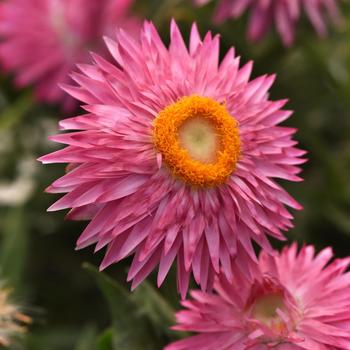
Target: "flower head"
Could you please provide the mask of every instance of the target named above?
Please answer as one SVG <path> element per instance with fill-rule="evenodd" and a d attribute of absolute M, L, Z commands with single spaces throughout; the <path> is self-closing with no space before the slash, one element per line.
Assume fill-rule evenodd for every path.
<path fill-rule="evenodd" d="M 187 290 L 191 272 L 203 289 L 211 288 L 215 275 L 222 267 L 230 280 L 233 268 L 253 277 L 256 260 L 252 240 L 271 253 L 266 234 L 283 240 L 282 231 L 291 227 L 291 216 L 283 204 L 299 209 L 300 207 L 272 178 L 298 181 L 303 152 L 295 147 L 297 143 L 291 139 L 296 129 L 275 126 L 290 116 L 291 112 L 282 110 L 286 101 L 268 101 L 268 91 L 274 80 L 275 76 L 263 76 L 249 82 L 252 63 L 241 68 L 232 48 L 219 65 L 219 38 L 208 33 L 202 42 L 195 24 L 192 28 L 189 51 L 186 47 L 176 23 L 172 21 L 170 48 L 165 47 L 152 24 L 146 22 L 137 42 L 123 31 L 118 32 L 116 42 L 106 38 L 107 44 L 117 63 L 111 64 L 94 54 L 95 65 L 81 67 L 82 73 L 72 74 L 79 87 L 67 86 L 66 90 L 85 103 L 87 114 L 61 121 L 60 125 L 63 130 L 79 130 L 52 137 L 54 141 L 67 144 L 66 148 L 41 158 L 44 163 L 71 163 L 68 173 L 49 187 L 48 192 L 68 193 L 52 206 L 50 210 L 72 208 L 67 217 L 74 219 L 82 218 L 92 220 L 78 240 L 78 249 L 96 243 L 96 250 L 109 246 L 101 268 L 119 261 L 131 254 L 135 255 L 129 274 L 135 288 L 159 263 L 158 285 L 162 283 L 174 260 L 177 259 L 178 287 L 184 297 Z"/>
<path fill-rule="evenodd" d="M 131 31 L 136 32 L 140 25 L 137 20 L 128 16 L 132 0 L 7 0 L 0 4 L 0 63 L 6 71 L 15 73 L 16 83 L 20 86 L 34 85 L 38 99 L 48 102 L 63 102 L 68 108 L 74 100 L 67 96 L 57 84 L 71 82 L 68 75 L 76 63 L 89 61 L 89 50 L 104 52 L 102 36 L 106 34 L 111 35 L 118 26 L 122 26 Z"/>
<path fill-rule="evenodd" d="M 10 290 L 3 287 L 1 287 L 0 292 L 0 346 L 8 346 L 12 343 L 13 339 L 22 334 L 26 331 L 26 325 L 31 323 L 31 318 L 22 313 L 19 307 L 11 302 L 9 299 L 11 294 Z"/>
<path fill-rule="evenodd" d="M 215 283 L 215 295 L 197 291 L 192 292 L 193 300 L 182 302 L 186 310 L 177 313 L 177 330 L 193 331 L 201 334 L 184 339 L 168 346 L 165 350 L 266 350 L 270 349 L 281 350 L 312 350 L 331 349 L 344 350 L 350 348 L 350 272 L 345 272 L 350 264 L 350 258 L 340 259 L 330 262 L 333 254 L 330 248 L 325 249 L 315 256 L 314 246 L 304 246 L 298 253 L 296 243 L 290 247 L 285 247 L 280 254 L 269 256 L 264 252 L 260 253 L 259 268 L 255 281 L 248 281 L 236 275 L 233 282 L 228 282 L 224 276 L 218 277 Z"/>
<path fill-rule="evenodd" d="M 295 35 L 295 29 L 302 14 L 304 12 L 311 22 L 317 32 L 321 36 L 327 35 L 326 17 L 328 16 L 332 19 L 334 23 L 339 23 L 341 17 L 337 5 L 337 0 L 243 0 L 220 0 L 215 16 L 215 21 L 220 22 L 230 18 L 238 18 L 247 10 L 251 11 L 248 29 L 248 35 L 251 40 L 259 40 L 263 38 L 274 22 L 278 32 L 281 37 L 284 44 L 289 47 L 293 42 Z M 195 0 L 196 5 L 203 5 L 211 0 Z"/>

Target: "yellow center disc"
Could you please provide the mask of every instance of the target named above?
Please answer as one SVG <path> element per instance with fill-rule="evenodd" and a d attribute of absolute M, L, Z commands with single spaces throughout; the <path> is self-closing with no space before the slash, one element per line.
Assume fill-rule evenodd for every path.
<path fill-rule="evenodd" d="M 284 298 L 282 294 L 278 292 L 274 292 L 276 293 L 271 293 L 258 298 L 253 308 L 251 316 L 262 323 L 273 331 L 282 334 L 286 331 L 286 325 L 279 315 L 277 311 L 278 309 L 285 313 L 287 312 L 285 306 Z"/>
<path fill-rule="evenodd" d="M 238 125 L 237 121 L 229 114 L 225 106 L 210 98 L 193 95 L 185 97 L 163 109 L 154 120 L 153 129 L 153 140 L 156 150 L 162 154 L 163 160 L 174 176 L 193 186 L 200 187 L 209 187 L 223 184 L 235 169 L 240 153 L 240 143 Z"/>

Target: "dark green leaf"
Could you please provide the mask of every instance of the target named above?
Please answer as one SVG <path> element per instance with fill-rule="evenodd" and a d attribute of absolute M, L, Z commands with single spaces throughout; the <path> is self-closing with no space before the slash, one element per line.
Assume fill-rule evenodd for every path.
<path fill-rule="evenodd" d="M 100 350 L 113 350 L 113 329 L 111 328 L 109 328 L 103 332 L 100 336 L 97 341 L 97 349 Z"/>
<path fill-rule="evenodd" d="M 155 329 L 150 319 L 143 313 L 142 313 L 138 303 L 134 301 L 133 294 L 127 291 L 115 281 L 103 273 L 99 272 L 96 268 L 89 264 L 84 263 L 84 267 L 94 278 L 105 297 L 112 317 L 113 327 L 113 350 L 151 350 L 162 349 L 164 344 L 158 329 Z"/>
<path fill-rule="evenodd" d="M 0 252 L 0 265 L 2 276 L 13 286 L 18 288 L 20 284 L 25 266 L 28 244 L 28 223 L 27 223 L 23 208 L 19 207 L 20 208 L 12 208 L 8 210 L 4 217 L 2 241 Z"/>

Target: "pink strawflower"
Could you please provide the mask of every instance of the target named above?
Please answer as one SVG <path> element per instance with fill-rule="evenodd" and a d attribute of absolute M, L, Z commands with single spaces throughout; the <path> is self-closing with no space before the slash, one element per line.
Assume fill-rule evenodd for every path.
<path fill-rule="evenodd" d="M 336 260 L 329 263 L 333 255 L 331 248 L 325 249 L 315 256 L 314 246 L 306 246 L 298 253 L 296 243 L 290 247 L 286 247 L 274 257 L 262 252 L 259 259 L 259 271 L 254 282 L 241 279 L 237 273 L 232 283 L 228 282 L 223 275 L 216 279 L 214 295 L 198 291 L 191 292 L 193 300 L 181 302 L 187 310 L 178 312 L 176 330 L 192 331 L 199 334 L 171 344 L 164 350 L 269 350 L 350 350 L 350 272 L 345 272 L 350 264 L 350 258 Z"/>
<path fill-rule="evenodd" d="M 308 17 L 318 34 L 323 37 L 327 34 L 326 17 L 329 16 L 335 24 L 339 23 L 341 17 L 337 5 L 337 0 L 220 0 L 215 16 L 216 22 L 221 22 L 229 18 L 238 18 L 246 11 L 251 11 L 248 29 L 248 37 L 254 41 L 262 39 L 266 34 L 272 25 L 274 24 L 285 45 L 290 46 L 294 40 L 296 27 L 300 18 L 303 13 Z M 199 5 L 203 5 L 211 0 L 194 0 Z"/>
<path fill-rule="evenodd" d="M 80 66 L 81 72 L 72 75 L 79 87 L 65 86 L 68 92 L 83 102 L 87 114 L 61 121 L 60 125 L 63 130 L 79 130 L 51 137 L 55 141 L 69 146 L 40 159 L 45 163 L 72 163 L 68 173 L 49 187 L 48 192 L 68 193 L 48 210 L 72 209 L 68 216 L 72 219 L 82 218 L 92 220 L 78 240 L 78 249 L 96 243 L 96 251 L 109 245 L 101 269 L 117 262 L 131 254 L 135 255 L 128 277 L 136 287 L 159 263 L 158 285 L 163 282 L 175 258 L 177 258 L 178 287 L 182 295 L 186 294 L 191 272 L 203 289 L 211 288 L 215 274 L 222 267 L 228 278 L 231 278 L 232 264 L 247 275 L 253 275 L 256 258 L 252 245 L 252 239 L 268 251 L 272 252 L 266 234 L 284 240 L 281 230 L 290 229 L 292 216 L 285 208 L 284 204 L 297 209 L 301 208 L 272 178 L 280 178 L 298 182 L 299 165 L 305 161 L 299 158 L 306 153 L 295 147 L 297 142 L 292 140 L 295 129 L 275 126 L 290 116 L 292 112 L 281 110 L 287 100 L 273 102 L 268 100 L 268 91 L 276 77 L 265 75 L 249 82 L 252 62 L 239 69 L 240 60 L 231 48 L 219 66 L 219 36 L 213 38 L 209 32 L 202 42 L 194 24 L 192 29 L 188 51 L 175 21 L 171 26 L 171 41 L 169 49 L 164 46 L 153 24 L 145 22 L 138 42 L 121 30 L 117 34 L 117 41 L 105 40 L 116 62 L 112 65 L 97 55 L 93 55 L 96 64 Z"/>
<path fill-rule="evenodd" d="M 133 0 L 8 0 L 0 3 L 0 63 L 4 70 L 15 74 L 15 82 L 20 87 L 34 84 L 37 97 L 40 101 L 51 102 L 63 102 L 67 108 L 72 106 L 73 100 L 59 88 L 57 84 L 70 82 L 68 75 L 76 63 L 90 61 L 89 50 L 101 52 L 105 51 L 102 39 L 103 34 L 113 34 L 117 26 L 123 26 L 128 30 L 136 32 L 141 24 L 134 18 L 130 17 L 129 13 Z"/>

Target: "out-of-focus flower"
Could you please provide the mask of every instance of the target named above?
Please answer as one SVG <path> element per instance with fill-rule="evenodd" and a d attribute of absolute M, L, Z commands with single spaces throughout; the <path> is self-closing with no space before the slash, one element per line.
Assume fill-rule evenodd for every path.
<path fill-rule="evenodd" d="M 63 102 L 66 108 L 72 107 L 73 100 L 59 88 L 58 84 L 66 83 L 71 80 L 68 75 L 76 63 L 89 61 L 89 50 L 104 52 L 102 35 L 112 35 L 117 26 L 122 26 L 126 29 L 136 34 L 140 25 L 137 19 L 130 17 L 129 11 L 133 0 L 7 0 L 0 4 L 0 63 L 5 70 L 15 74 L 15 80 L 19 87 L 34 84 L 38 100 L 49 102 Z"/>
<path fill-rule="evenodd" d="M 229 18 L 238 18 L 248 9 L 251 13 L 248 28 L 248 35 L 251 40 L 259 40 L 263 38 L 274 22 L 277 30 L 286 46 L 290 46 L 294 40 L 297 23 L 300 19 L 302 13 L 305 13 L 311 22 L 318 34 L 323 37 L 327 34 L 326 21 L 327 15 L 332 19 L 334 23 L 339 23 L 341 17 L 337 5 L 337 0 L 220 0 L 215 16 L 216 22 L 221 22 Z M 211 0 L 194 0 L 197 5 L 203 5 Z"/>
<path fill-rule="evenodd" d="M 34 157 L 26 157 L 18 161 L 18 174 L 16 178 L 12 181 L 8 181 L 0 180 L 0 204 L 11 206 L 17 206 L 22 204 L 26 202 L 30 197 L 34 191 L 36 186 L 35 176 L 37 172 L 37 163 Z M 1 156 L 1 149 L 0 154 Z"/>
<path fill-rule="evenodd" d="M 10 290 L 5 288 L 2 285 L 0 288 L 0 346 L 9 346 L 15 338 L 26 332 L 27 328 L 26 326 L 31 323 L 31 318 L 21 312 L 20 307 L 14 304 L 10 300 Z"/>
<path fill-rule="evenodd" d="M 239 60 L 231 49 L 219 65 L 219 38 L 208 33 L 202 42 L 196 26 L 191 29 L 189 51 L 175 22 L 171 24 L 171 41 L 169 49 L 165 47 L 152 24 L 146 22 L 137 42 L 123 31 L 117 33 L 117 43 L 107 38 L 107 44 L 117 63 L 113 65 L 94 54 L 95 65 L 80 67 L 83 72 L 71 75 L 80 87 L 67 86 L 66 90 L 85 103 L 87 114 L 61 121 L 60 125 L 63 130 L 81 130 L 52 137 L 56 141 L 69 146 L 40 159 L 45 163 L 65 162 L 74 164 L 66 175 L 47 188 L 49 192 L 68 193 L 52 206 L 50 210 L 73 208 L 67 216 L 72 219 L 87 218 L 92 220 L 78 240 L 78 249 L 96 243 L 97 250 L 109 245 L 101 268 L 119 261 L 131 254 L 135 255 L 128 277 L 136 287 L 159 263 L 158 285 L 163 282 L 175 258 L 177 258 L 178 287 L 183 297 L 186 293 L 191 272 L 203 289 L 211 288 L 216 274 L 222 268 L 228 279 L 232 279 L 232 266 L 252 278 L 256 261 L 252 240 L 271 253 L 267 235 L 284 239 L 281 231 L 290 228 L 292 216 L 286 209 L 284 204 L 297 209 L 301 207 L 272 178 L 279 178 L 299 182 L 300 163 L 305 161 L 299 157 L 306 153 L 295 147 L 297 143 L 291 139 L 296 129 L 275 126 L 292 115 L 290 111 L 281 110 L 286 100 L 274 102 L 268 100 L 268 91 L 276 77 L 266 75 L 249 82 L 252 62 L 239 69 Z"/>
<path fill-rule="evenodd" d="M 270 349 L 281 350 L 345 350 L 350 348 L 350 273 L 346 271 L 350 263 L 350 258 L 336 260 L 329 263 L 333 255 L 330 248 L 325 249 L 315 256 L 314 246 L 305 246 L 298 254 L 296 243 L 290 247 L 285 247 L 282 252 L 274 257 L 269 256 L 262 252 L 259 261 L 260 272 L 253 283 L 239 278 L 230 283 L 222 276 L 215 283 L 216 294 L 208 294 L 198 291 L 192 291 L 193 300 L 182 302 L 186 310 L 177 313 L 177 330 L 193 331 L 200 334 L 185 339 L 168 346 L 165 350 L 266 350 Z"/>

